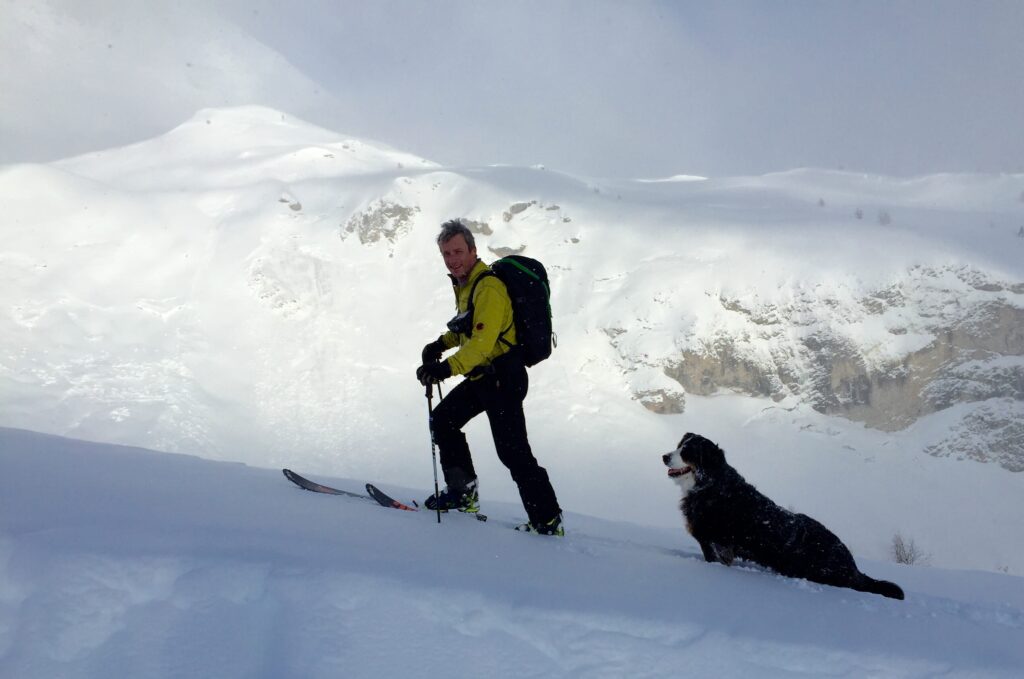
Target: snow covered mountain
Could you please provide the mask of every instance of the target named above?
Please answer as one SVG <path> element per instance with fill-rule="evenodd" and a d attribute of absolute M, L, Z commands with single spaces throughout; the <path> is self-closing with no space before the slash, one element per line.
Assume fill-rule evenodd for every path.
<path fill-rule="evenodd" d="M 45 165 L 0 167 L 0 425 L 70 436 L 426 488 L 430 470 L 423 393 L 412 377 L 422 344 L 439 334 L 452 309 L 451 293 L 432 240 L 440 223 L 454 216 L 470 220 L 484 259 L 518 251 L 542 260 L 550 269 L 558 347 L 551 359 L 532 370 L 527 412 L 533 443 L 567 509 L 650 524 L 679 525 L 657 456 L 687 430 L 698 431 L 721 443 L 739 469 L 766 493 L 832 525 L 859 554 L 883 560 L 893 533 L 904 530 L 926 545 L 936 564 L 1024 573 L 1019 527 L 1024 516 L 1024 300 L 1024 176 L 945 175 L 906 179 L 806 170 L 756 177 L 607 181 L 569 176 L 539 167 L 450 167 L 315 127 L 270 108 L 207 109 L 163 137 Z M 516 493 L 491 452 L 485 422 L 470 426 L 486 496 L 510 501 Z M 986 519 L 985 531 L 949 536 L 943 516 L 967 507 Z M 917 503 L 932 508 L 929 514 L 904 511 Z"/>

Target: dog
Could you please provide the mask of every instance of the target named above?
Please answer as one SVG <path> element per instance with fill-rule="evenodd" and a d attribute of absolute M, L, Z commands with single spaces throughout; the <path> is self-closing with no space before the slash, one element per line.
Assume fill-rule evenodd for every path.
<path fill-rule="evenodd" d="M 783 509 L 751 485 L 726 461 L 724 451 L 711 441 L 693 432 L 683 436 L 676 449 L 662 456 L 670 478 L 680 486 L 683 495 L 680 505 L 689 533 L 698 541 L 706 562 L 718 562 L 729 565 L 737 558 L 759 564 L 785 576 L 872 593 L 900 600 L 904 599 L 904 591 L 894 583 L 871 578 L 859 570 L 850 551 L 835 534 L 813 518 Z"/>

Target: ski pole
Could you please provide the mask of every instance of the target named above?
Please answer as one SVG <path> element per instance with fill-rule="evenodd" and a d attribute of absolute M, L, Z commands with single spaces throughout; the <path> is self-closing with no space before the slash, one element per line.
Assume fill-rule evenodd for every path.
<path fill-rule="evenodd" d="M 428 380 L 426 386 L 426 397 L 428 401 L 428 424 L 430 432 L 431 446 L 433 465 L 435 492 L 435 505 L 437 513 L 437 523 L 441 524 L 441 518 L 437 464 L 436 444 L 434 435 L 433 424 L 433 409 L 432 405 L 433 383 Z M 438 385 L 439 398 L 443 398 L 440 391 L 440 385 Z"/>

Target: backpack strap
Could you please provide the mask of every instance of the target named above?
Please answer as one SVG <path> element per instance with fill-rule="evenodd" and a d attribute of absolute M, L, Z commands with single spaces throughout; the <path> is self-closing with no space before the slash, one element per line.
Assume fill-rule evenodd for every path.
<path fill-rule="evenodd" d="M 492 270 L 488 269 L 483 272 L 475 279 L 471 288 L 467 308 L 470 313 L 471 320 L 475 314 L 475 294 L 477 285 L 486 277 L 499 277 Z M 514 317 L 511 325 L 507 328 L 501 331 L 498 338 L 511 350 L 515 345 L 511 344 L 504 336 L 514 327 Z M 472 338 L 472 325 L 467 336 Z"/>
<path fill-rule="evenodd" d="M 469 300 L 467 310 L 473 311 L 475 307 L 474 301 L 476 288 L 482 279 L 489 277 L 496 277 L 497 275 L 489 269 L 487 269 L 479 274 L 479 275 L 474 281 L 470 291 Z"/>

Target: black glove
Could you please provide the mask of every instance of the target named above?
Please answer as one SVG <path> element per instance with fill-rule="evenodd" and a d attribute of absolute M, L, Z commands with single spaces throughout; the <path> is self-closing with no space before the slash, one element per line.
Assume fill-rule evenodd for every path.
<path fill-rule="evenodd" d="M 418 381 L 425 386 L 429 383 L 437 383 L 452 376 L 452 371 L 447 361 L 444 362 L 434 362 L 422 364 L 416 371 L 416 376 Z"/>
<path fill-rule="evenodd" d="M 440 338 L 424 346 L 421 355 L 423 365 L 424 364 L 434 363 L 439 361 L 444 352 L 447 348 L 441 338 Z"/>

